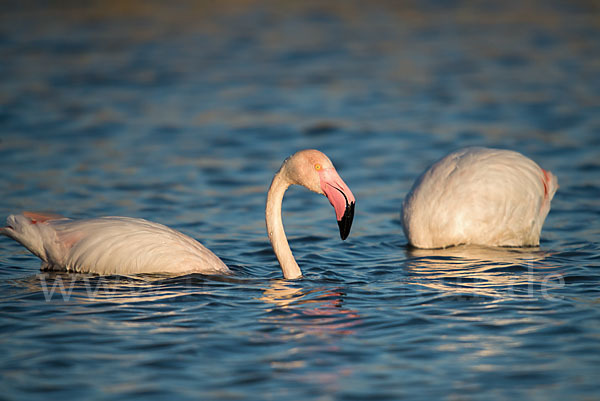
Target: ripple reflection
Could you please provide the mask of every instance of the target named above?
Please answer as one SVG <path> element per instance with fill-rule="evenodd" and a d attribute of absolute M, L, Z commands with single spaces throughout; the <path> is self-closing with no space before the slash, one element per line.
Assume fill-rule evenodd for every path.
<path fill-rule="evenodd" d="M 284 280 L 275 280 L 271 282 L 270 287 L 264 290 L 261 300 L 274 306 L 267 312 L 275 312 L 283 309 L 287 313 L 267 313 L 264 321 L 280 326 L 295 337 L 311 335 L 315 336 L 346 335 L 354 333 L 353 328 L 360 323 L 360 317 L 357 311 L 344 307 L 345 291 L 339 287 L 320 287 L 307 289 L 295 284 L 291 284 Z"/>
<path fill-rule="evenodd" d="M 564 277 L 558 266 L 547 259 L 553 253 L 535 248 L 501 248 L 477 246 L 460 246 L 451 248 L 430 250 L 420 249 L 407 249 L 407 261 L 405 265 L 410 281 L 414 284 L 448 293 L 449 295 L 486 297 L 507 299 L 524 297 L 533 298 L 542 297 L 551 299 L 551 291 L 564 287 Z"/>

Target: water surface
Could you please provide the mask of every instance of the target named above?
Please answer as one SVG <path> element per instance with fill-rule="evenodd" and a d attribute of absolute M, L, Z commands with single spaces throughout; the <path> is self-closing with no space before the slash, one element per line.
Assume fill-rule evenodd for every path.
<path fill-rule="evenodd" d="M 283 4 L 276 2 L 163 3 L 107 1 L 85 5 L 50 6 L 42 2 L 8 2 L 0 18 L 0 217 L 21 210 L 53 211 L 75 217 L 122 215 L 146 218 L 172 226 L 202 241 L 232 268 L 234 276 L 97 276 L 39 272 L 39 261 L 10 239 L 0 238 L 0 399 L 75 399 L 120 400 L 135 397 L 151 400 L 224 399 L 333 400 L 376 399 L 589 400 L 598 398 L 600 355 L 600 186 L 600 13 L 594 2 L 420 2 L 413 4 L 344 2 Z M 399 221 L 400 203 L 419 173 L 436 159 L 457 148 L 472 145 L 517 149 L 557 175 L 560 185 L 544 228 L 540 248 L 510 249 L 464 247 L 438 251 L 408 250 Z M 284 203 L 284 224 L 304 279 L 285 282 L 266 237 L 263 214 L 267 187 L 284 157 L 309 146 L 326 152 L 358 199 L 351 237 L 340 242 L 333 211 L 326 199 L 299 188 L 290 189 Z"/>

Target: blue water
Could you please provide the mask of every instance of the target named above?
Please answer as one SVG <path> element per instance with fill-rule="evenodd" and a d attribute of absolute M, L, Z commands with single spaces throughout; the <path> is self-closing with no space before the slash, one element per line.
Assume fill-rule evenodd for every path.
<path fill-rule="evenodd" d="M 167 224 L 202 241 L 233 269 L 232 277 L 98 276 L 40 272 L 38 260 L 9 238 L 0 238 L 0 400 L 74 399 L 218 400 L 385 400 L 593 400 L 600 395 L 600 11 L 595 1 L 503 1 L 499 2 L 320 2 L 103 2 L 49 6 L 48 2 L 5 2 L 0 21 L 0 217 L 22 210 L 51 211 L 74 217 L 117 215 L 140 217 Z M 540 248 L 518 249 L 455 248 L 442 251 L 408 250 L 399 219 L 400 203 L 419 173 L 438 157 L 467 144 L 517 149 L 557 175 L 560 185 L 544 227 Z M 351 237 L 340 242 L 333 210 L 325 199 L 301 188 L 290 188 L 284 202 L 284 224 L 304 279 L 285 282 L 266 237 L 263 214 L 267 187 L 284 157 L 309 146 L 326 152 L 358 199 Z"/>

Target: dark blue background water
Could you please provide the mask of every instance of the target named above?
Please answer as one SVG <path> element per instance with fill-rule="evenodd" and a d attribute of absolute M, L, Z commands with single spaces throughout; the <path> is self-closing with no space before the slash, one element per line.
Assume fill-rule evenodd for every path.
<path fill-rule="evenodd" d="M 0 399 L 190 400 L 201 399 L 305 399 L 592 400 L 600 395 L 600 11 L 595 1 L 539 1 L 494 2 L 279 2 L 133 2 L 107 1 L 48 6 L 45 2 L 4 2 L 0 21 L 0 216 L 23 210 L 53 211 L 73 217 L 120 215 L 141 217 L 167 224 L 202 241 L 234 270 L 233 277 L 167 276 L 105 277 L 40 273 L 38 260 L 6 237 L 0 240 Z M 444 251 L 409 251 L 399 223 L 400 204 L 415 178 L 430 163 L 450 151 L 470 144 L 519 150 L 558 176 L 560 186 L 543 230 L 540 249 L 455 248 Z M 340 242 L 333 212 L 326 199 L 299 188 L 290 189 L 284 203 L 284 221 L 293 251 L 306 277 L 297 281 L 285 282 L 264 232 L 265 194 L 274 172 L 289 154 L 308 147 L 326 151 L 358 199 L 354 227 L 348 241 Z"/>

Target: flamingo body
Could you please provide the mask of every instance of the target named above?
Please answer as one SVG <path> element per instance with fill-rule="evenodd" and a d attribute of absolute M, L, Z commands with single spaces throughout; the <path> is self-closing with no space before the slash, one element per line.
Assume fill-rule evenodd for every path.
<path fill-rule="evenodd" d="M 7 226 L 1 229 L 3 233 L 21 243 L 42 260 L 42 270 L 64 270 L 74 272 L 103 274 L 170 273 L 187 273 L 222 274 L 230 272 L 228 267 L 215 255 L 199 242 L 184 234 L 163 225 L 142 219 L 125 217 L 103 217 L 90 219 L 74 220 L 66 218 L 39 218 L 40 215 L 26 213 L 22 215 L 12 215 L 7 218 Z"/>
<path fill-rule="evenodd" d="M 442 248 L 455 245 L 470 244 L 497 246 L 537 246 L 544 221 L 550 209 L 550 203 L 558 187 L 557 179 L 551 172 L 543 170 L 533 161 L 517 152 L 506 150 L 472 147 L 459 150 L 446 156 L 429 167 L 417 180 L 403 202 L 402 211 L 403 230 L 410 244 L 419 248 Z"/>
<path fill-rule="evenodd" d="M 184 234 L 163 225 L 142 219 L 123 217 L 106 217 L 78 220 L 69 219 L 62 216 L 25 212 L 20 215 L 10 215 L 7 219 L 7 226 L 0 228 L 0 233 L 14 239 L 23 245 L 42 260 L 42 269 L 101 274 L 105 275 L 116 274 L 157 273 L 184 274 L 191 273 L 214 274 L 227 274 L 231 271 L 218 257 L 197 241 Z M 355 199 L 351 191 L 339 176 L 328 157 L 319 151 L 310 149 L 300 151 L 286 159 L 275 176 L 267 197 L 266 221 L 269 238 L 286 279 L 301 277 L 301 272 L 292 254 L 284 232 L 281 216 L 281 205 L 284 193 L 289 186 L 295 184 L 303 186 L 312 191 L 326 196 L 335 210 L 341 236 L 344 240 L 349 234 L 353 218 Z"/>

